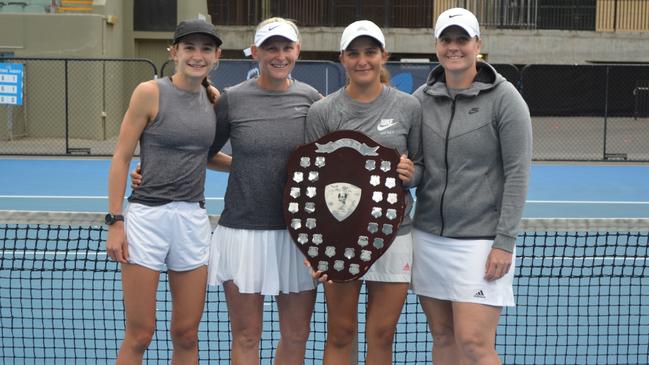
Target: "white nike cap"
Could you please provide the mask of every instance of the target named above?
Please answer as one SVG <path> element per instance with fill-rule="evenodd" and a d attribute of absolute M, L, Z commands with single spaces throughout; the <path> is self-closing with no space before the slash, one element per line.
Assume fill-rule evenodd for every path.
<path fill-rule="evenodd" d="M 287 39 L 293 42 L 298 42 L 298 37 L 297 33 L 293 27 L 288 23 L 280 21 L 269 23 L 263 26 L 256 31 L 254 38 L 254 42 L 255 46 L 259 47 L 269 38 L 275 36 L 279 36 Z"/>
<path fill-rule="evenodd" d="M 352 23 L 346 27 L 342 34 L 340 42 L 340 50 L 343 51 L 346 49 L 353 40 L 361 36 L 368 36 L 377 40 L 380 44 L 382 48 L 385 48 L 385 39 L 383 34 L 380 28 L 376 24 L 371 21 L 367 20 L 360 20 Z"/>
<path fill-rule="evenodd" d="M 439 38 L 443 31 L 450 26 L 458 26 L 465 30 L 469 35 L 471 37 L 480 36 L 480 32 L 478 20 L 473 13 L 463 8 L 453 8 L 447 10 L 440 14 L 435 25 L 435 30 L 434 32 L 435 38 Z"/>

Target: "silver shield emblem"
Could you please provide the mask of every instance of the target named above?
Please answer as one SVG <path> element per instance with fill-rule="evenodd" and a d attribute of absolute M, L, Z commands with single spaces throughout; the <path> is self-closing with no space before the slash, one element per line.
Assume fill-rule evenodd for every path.
<path fill-rule="evenodd" d="M 310 158 L 308 157 L 301 157 L 300 162 L 300 166 L 304 168 L 306 168 L 310 166 Z"/>
<path fill-rule="evenodd" d="M 322 234 L 313 234 L 312 238 L 312 242 L 317 245 L 321 244 L 323 241 Z"/>
<path fill-rule="evenodd" d="M 338 221 L 342 221 L 349 217 L 354 211 L 360 201 L 362 190 L 357 186 L 347 183 L 340 182 L 330 184 L 325 187 L 325 201 L 330 212 Z"/>
<path fill-rule="evenodd" d="M 380 176 L 376 175 L 372 175 L 370 178 L 370 184 L 373 186 L 378 186 L 380 183 Z"/>
<path fill-rule="evenodd" d="M 321 167 L 325 166 L 325 157 L 319 156 L 315 158 L 315 166 L 320 168 Z"/>
<path fill-rule="evenodd" d="M 298 243 L 303 244 L 307 243 L 308 241 L 308 235 L 305 233 L 300 233 L 298 236 L 298 240 L 297 238 Z"/>
<path fill-rule="evenodd" d="M 344 268 L 344 262 L 341 260 L 335 260 L 334 262 L 334 266 L 333 266 L 336 271 L 342 271 Z"/>

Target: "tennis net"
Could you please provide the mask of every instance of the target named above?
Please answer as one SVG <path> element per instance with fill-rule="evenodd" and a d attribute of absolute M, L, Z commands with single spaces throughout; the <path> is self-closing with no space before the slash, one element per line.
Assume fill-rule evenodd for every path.
<path fill-rule="evenodd" d="M 517 247 L 515 288 L 517 307 L 504 309 L 497 334 L 497 350 L 506 364 L 649 364 L 649 268 L 647 264 L 649 219 L 529 219 L 523 221 Z M 93 213 L 57 213 L 0 211 L 0 361 L 4 364 L 92 364 L 113 363 L 123 335 L 124 323 L 120 275 L 117 263 L 107 260 L 105 252 L 106 229 L 101 224 L 104 216 Z M 430 364 L 432 340 L 415 295 L 409 294 L 396 333 L 393 360 L 395 364 Z M 199 334 L 200 363 L 229 363 L 230 334 L 226 304 L 221 287 L 209 288 L 206 307 Z M 171 304 L 167 286 L 167 275 L 163 271 L 158 296 L 156 333 L 145 358 L 147 363 L 170 363 L 171 342 L 168 334 Z M 326 334 L 326 316 L 322 289 L 320 287 L 306 357 L 306 364 L 321 364 Z M 272 364 L 273 350 L 279 338 L 278 318 L 275 304 L 270 297 L 264 305 L 265 322 L 261 350 L 262 364 Z M 366 349 L 363 336 L 366 297 L 363 293 L 359 311 L 359 363 L 363 365 Z"/>

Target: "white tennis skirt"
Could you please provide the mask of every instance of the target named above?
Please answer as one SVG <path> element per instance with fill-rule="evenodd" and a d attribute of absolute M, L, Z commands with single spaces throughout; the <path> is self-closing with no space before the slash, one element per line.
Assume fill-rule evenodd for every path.
<path fill-rule="evenodd" d="M 411 271 L 413 256 L 412 237 L 409 232 L 408 234 L 397 236 L 385 253 L 373 264 L 365 275 L 360 279 L 365 281 L 388 282 L 392 282 L 411 283 Z"/>
<path fill-rule="evenodd" d="M 513 280 L 515 267 L 514 259 L 509 271 L 500 279 L 489 282 L 484 279 L 487 258 L 492 248 L 493 240 L 464 240 L 442 237 L 418 230 L 413 229 L 413 245 L 414 251 L 412 281 L 412 289 L 415 294 L 432 298 L 457 302 L 466 302 L 497 306 L 515 306 L 513 290 Z"/>
<path fill-rule="evenodd" d="M 226 281 L 232 280 L 238 287 L 240 293 L 258 293 L 264 295 L 273 295 L 295 293 L 316 289 L 316 283 L 313 279 L 308 268 L 304 264 L 304 257 L 293 242 L 287 230 L 255 230 L 228 228 L 220 225 L 213 231 L 208 269 L 208 285 L 219 285 Z"/>

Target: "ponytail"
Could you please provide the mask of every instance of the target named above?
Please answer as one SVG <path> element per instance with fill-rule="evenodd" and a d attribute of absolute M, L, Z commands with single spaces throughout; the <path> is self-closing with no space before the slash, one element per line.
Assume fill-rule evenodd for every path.
<path fill-rule="evenodd" d="M 207 77 L 202 80 L 201 85 L 205 87 L 208 99 L 212 104 L 216 104 L 217 98 L 218 98 L 218 94 L 211 88 L 212 84 L 210 80 Z"/>
<path fill-rule="evenodd" d="M 390 73 L 385 66 L 386 65 L 383 65 L 380 71 L 380 82 L 385 85 L 388 86 L 390 86 L 390 81 L 391 77 Z"/>

